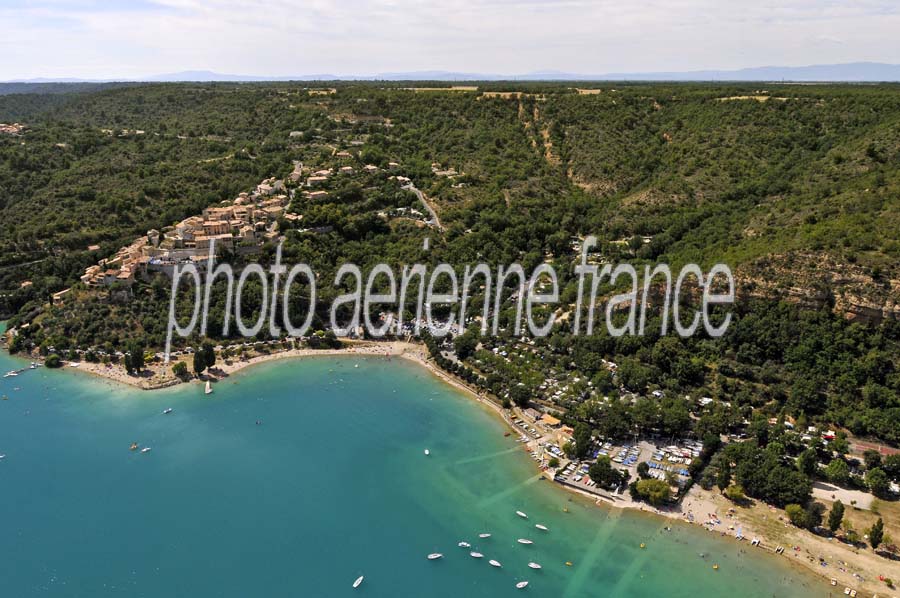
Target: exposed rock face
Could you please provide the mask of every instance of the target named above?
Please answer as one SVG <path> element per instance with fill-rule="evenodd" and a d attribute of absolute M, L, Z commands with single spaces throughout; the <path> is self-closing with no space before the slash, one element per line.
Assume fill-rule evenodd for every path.
<path fill-rule="evenodd" d="M 900 280 L 896 279 L 897 271 L 881 272 L 852 263 L 840 262 L 833 256 L 825 253 L 811 252 L 798 252 L 789 254 L 769 256 L 740 267 L 736 271 L 739 287 L 739 294 L 749 297 L 779 297 L 808 307 L 819 308 L 829 304 L 835 312 L 849 319 L 876 323 L 886 319 L 900 320 Z"/>

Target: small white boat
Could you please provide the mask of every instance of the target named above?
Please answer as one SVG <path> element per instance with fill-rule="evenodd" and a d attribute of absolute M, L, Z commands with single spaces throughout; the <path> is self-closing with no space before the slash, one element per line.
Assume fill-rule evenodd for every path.
<path fill-rule="evenodd" d="M 529 517 L 524 512 L 520 511 L 516 511 L 516 514 L 520 517 L 527 519 Z"/>
<path fill-rule="evenodd" d="M 2 460 L 6 458 L 6 455 L 4 454 L 0 454 L 0 460 Z"/>
<path fill-rule="evenodd" d="M 521 544 L 529 545 L 533 544 L 533 541 L 529 539 L 520 538 L 516 541 Z"/>
<path fill-rule="evenodd" d="M 14 371 L 10 371 L 4 375 L 4 378 L 9 377 L 17 376 L 18 374 L 18 372 Z"/>
<path fill-rule="evenodd" d="M 163 412 L 163 414 L 169 414 L 173 412 L 173 409 L 171 408 L 166 408 Z"/>
<path fill-rule="evenodd" d="M 528 586 L 529 581 L 521 581 L 516 584 L 516 588 L 519 589 L 523 589 Z"/>
<path fill-rule="evenodd" d="M 432 553 L 427 556 L 428 560 L 435 560 L 439 559 L 443 557 L 443 554 L 439 553 Z"/>
<path fill-rule="evenodd" d="M 207 380 L 205 386 L 205 394 L 212 394 L 213 390 L 210 381 Z"/>
<path fill-rule="evenodd" d="M 500 568 L 502 567 L 502 564 L 498 561 L 493 559 L 489 561 L 489 564 L 495 567 Z"/>
<path fill-rule="evenodd" d="M 488 533 L 481 533 L 480 535 L 479 533 L 479 538 L 485 539 L 486 538 L 490 538 L 492 534 Z"/>
<path fill-rule="evenodd" d="M 140 452 L 143 453 L 147 453 L 151 451 L 153 449 L 150 447 L 143 447 Z"/>
<path fill-rule="evenodd" d="M 536 524 L 535 527 L 540 530 L 545 531 L 549 531 L 547 527 L 541 524 Z"/>
<path fill-rule="evenodd" d="M 474 558 L 483 558 L 484 555 L 482 553 L 474 551 L 473 551 L 469 554 Z"/>
<path fill-rule="evenodd" d="M 541 565 L 535 562 L 529 562 L 528 565 L 529 568 L 537 570 L 542 568 Z"/>
<path fill-rule="evenodd" d="M 364 576 L 360 576 L 353 582 L 352 586 L 353 588 L 357 588 L 361 585 L 364 580 Z"/>
<path fill-rule="evenodd" d="M 424 452 L 424 453 L 426 456 L 430 455 L 430 453 L 429 449 L 425 449 Z"/>
<path fill-rule="evenodd" d="M 462 541 L 458 543 L 458 546 L 464 548 L 470 548 L 471 546 L 471 544 L 467 542 L 463 541 Z"/>

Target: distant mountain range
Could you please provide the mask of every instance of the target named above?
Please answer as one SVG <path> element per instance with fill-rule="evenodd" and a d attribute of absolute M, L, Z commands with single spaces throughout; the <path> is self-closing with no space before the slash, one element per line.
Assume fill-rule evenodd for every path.
<path fill-rule="evenodd" d="M 588 74 L 581 74 L 556 71 L 540 71 L 517 75 L 443 71 L 387 72 L 373 75 L 351 75 L 311 74 L 291 76 L 265 76 L 225 74 L 199 70 L 157 75 L 143 78 L 103 79 L 43 78 L 10 80 L 6 83 L 27 83 L 31 84 L 64 83 L 153 82 L 188 82 L 321 81 L 353 80 L 364 81 L 380 80 L 391 81 L 497 81 L 508 80 L 531 81 L 781 81 L 806 82 L 900 82 L 900 65 L 874 62 L 856 62 L 852 63 L 789 67 L 783 66 L 768 66 L 729 70 L 714 70 Z"/>

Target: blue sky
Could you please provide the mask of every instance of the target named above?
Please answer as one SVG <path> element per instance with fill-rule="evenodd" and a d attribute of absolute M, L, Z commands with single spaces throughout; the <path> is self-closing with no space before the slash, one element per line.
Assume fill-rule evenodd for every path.
<path fill-rule="evenodd" d="M 37 77 L 130 78 L 188 70 L 212 70 L 220 73 L 276 76 L 327 73 L 344 75 L 423 70 L 443 70 L 511 74 L 548 70 L 584 73 L 673 71 L 866 61 L 900 63 L 900 0 L 783 0 L 779 2 L 722 0 L 441 0 L 437 1 L 379 0 L 0 0 L 0 18 L 5 30 L 0 40 L 0 80 Z"/>

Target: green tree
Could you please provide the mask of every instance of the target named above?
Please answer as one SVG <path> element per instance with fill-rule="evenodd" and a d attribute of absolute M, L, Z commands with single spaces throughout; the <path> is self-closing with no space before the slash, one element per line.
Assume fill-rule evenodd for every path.
<path fill-rule="evenodd" d="M 45 358 L 44 365 L 49 368 L 57 368 L 61 367 L 62 363 L 61 359 L 59 355 L 55 353 L 52 353 Z"/>
<path fill-rule="evenodd" d="M 849 451 L 849 443 L 845 433 L 842 431 L 837 434 L 835 439 L 829 444 L 829 448 L 833 451 L 840 455 L 846 455 Z"/>
<path fill-rule="evenodd" d="M 806 510 L 801 505 L 795 504 L 789 504 L 785 506 L 785 511 L 791 523 L 797 527 L 804 528 L 804 529 L 808 527 L 808 522 Z"/>
<path fill-rule="evenodd" d="M 460 360 L 464 360 L 471 356 L 474 353 L 478 343 L 478 340 L 475 334 L 468 331 L 454 338 L 453 343 L 455 352 Z"/>
<path fill-rule="evenodd" d="M 636 481 L 634 485 L 635 491 L 638 496 L 652 505 L 659 506 L 667 502 L 671 499 L 671 488 L 666 481 L 651 478 Z"/>
<path fill-rule="evenodd" d="M 815 501 L 810 501 L 806 508 L 806 523 L 809 530 L 814 531 L 822 524 L 825 507 L 823 504 Z"/>
<path fill-rule="evenodd" d="M 900 453 L 895 453 L 884 458 L 881 469 L 887 474 L 889 478 L 895 481 L 900 481 Z"/>
<path fill-rule="evenodd" d="M 145 365 L 144 354 L 145 347 L 143 343 L 139 341 L 134 340 L 127 343 L 124 361 L 125 368 L 129 373 L 142 371 Z"/>
<path fill-rule="evenodd" d="M 587 424 L 580 422 L 576 424 L 573 435 L 573 437 L 575 444 L 575 454 L 578 459 L 584 459 L 589 456 L 592 443 L 592 437 L 590 428 Z"/>
<path fill-rule="evenodd" d="M 199 377 L 206 368 L 205 357 L 202 352 L 198 350 L 193 353 L 193 368 L 196 375 Z"/>
<path fill-rule="evenodd" d="M 202 355 L 203 362 L 206 369 L 212 368 L 216 362 L 216 356 L 214 346 L 212 342 L 206 341 L 202 344 L 200 351 Z"/>
<path fill-rule="evenodd" d="M 818 455 L 816 450 L 812 448 L 808 448 L 799 455 L 797 459 L 797 467 L 799 471 L 810 477 L 814 477 L 816 475 L 818 467 Z"/>
<path fill-rule="evenodd" d="M 838 457 L 832 460 L 828 465 L 825 472 L 828 480 L 838 485 L 846 485 L 849 480 L 849 466 L 842 458 Z"/>
<path fill-rule="evenodd" d="M 716 477 L 716 484 L 722 492 L 730 486 L 732 478 L 731 470 L 727 463 L 726 464 L 723 459 L 718 469 Z"/>
<path fill-rule="evenodd" d="M 510 397 L 516 405 L 523 408 L 528 406 L 530 399 L 530 394 L 525 386 L 520 384 L 516 384 L 509 389 Z"/>
<path fill-rule="evenodd" d="M 868 532 L 869 542 L 873 549 L 873 550 L 877 550 L 878 546 L 882 543 L 884 532 L 884 527 L 882 518 L 879 518 L 873 525 Z"/>
<path fill-rule="evenodd" d="M 874 495 L 880 497 L 884 497 L 889 493 L 890 482 L 886 473 L 881 468 L 875 468 L 870 470 L 866 474 L 866 482 L 869 488 Z"/>
<path fill-rule="evenodd" d="M 746 498 L 744 490 L 742 486 L 738 484 L 733 484 L 728 486 L 724 493 L 725 497 L 734 502 L 739 503 L 745 500 Z"/>
<path fill-rule="evenodd" d="M 844 515 L 844 504 L 838 499 L 832 506 L 828 519 L 828 527 L 832 533 L 835 533 L 840 527 L 842 523 Z"/>
<path fill-rule="evenodd" d="M 187 376 L 188 370 L 186 363 L 182 361 L 178 361 L 173 365 L 172 370 L 174 375 L 180 378 Z"/>
<path fill-rule="evenodd" d="M 646 479 L 649 475 L 649 470 L 650 470 L 648 462 L 641 462 L 636 466 L 637 473 L 642 479 Z"/>
<path fill-rule="evenodd" d="M 876 468 L 880 468 L 882 464 L 882 458 L 879 452 L 873 449 L 869 449 L 864 452 L 863 456 L 865 464 L 867 470 L 875 469 Z"/>
<path fill-rule="evenodd" d="M 608 456 L 601 455 L 597 460 L 589 469 L 589 475 L 592 480 L 602 487 L 609 489 L 613 489 L 623 482 L 623 473 L 613 467 L 611 462 Z"/>

